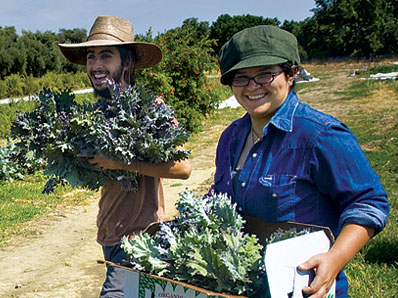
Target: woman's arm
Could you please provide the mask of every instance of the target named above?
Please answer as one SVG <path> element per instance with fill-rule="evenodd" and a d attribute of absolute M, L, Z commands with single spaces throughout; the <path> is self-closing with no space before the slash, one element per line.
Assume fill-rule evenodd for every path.
<path fill-rule="evenodd" d="M 316 273 L 315 277 L 310 286 L 303 289 L 303 293 L 311 295 L 310 298 L 318 298 L 325 297 L 337 275 L 343 268 L 360 250 L 370 239 L 375 234 L 375 229 L 355 224 L 346 224 L 343 228 L 329 252 L 316 255 L 312 257 L 304 263 L 298 266 L 298 270 L 307 270 L 314 269 Z"/>

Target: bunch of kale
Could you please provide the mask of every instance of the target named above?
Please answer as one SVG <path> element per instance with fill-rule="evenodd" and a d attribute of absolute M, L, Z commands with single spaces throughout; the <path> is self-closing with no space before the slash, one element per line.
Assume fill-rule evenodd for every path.
<path fill-rule="evenodd" d="M 180 194 L 180 198 L 177 204 L 179 215 L 174 221 L 159 223 L 160 230 L 152 236 L 148 233 L 141 233 L 131 238 L 125 236 L 122 240 L 122 247 L 129 258 L 127 265 L 141 271 L 182 281 L 207 289 L 252 297 L 258 297 L 258 292 L 264 280 L 265 270 L 261 254 L 263 247 L 259 244 L 256 236 L 247 234 L 243 232 L 244 219 L 236 212 L 236 205 L 231 203 L 230 199 L 225 194 L 212 194 L 202 198 L 194 196 L 192 192 L 186 191 Z"/>
<path fill-rule="evenodd" d="M 119 181 L 123 190 L 134 191 L 139 187 L 136 173 L 119 170 L 101 170 L 89 163 L 86 159 L 95 154 L 101 154 L 108 158 L 130 164 L 137 161 L 156 163 L 186 159 L 189 155 L 189 151 L 177 148 L 188 140 L 189 134 L 186 130 L 175 123 L 174 112 L 171 108 L 155 100 L 155 96 L 143 88 L 130 87 L 123 89 L 117 84 L 109 83 L 110 98 L 98 100 L 95 104 L 88 102 L 79 105 L 75 100 L 75 96 L 68 89 L 60 92 L 45 89 L 38 95 L 38 107 L 32 112 L 19 115 L 12 127 L 13 138 L 18 140 L 18 145 L 22 151 L 36 158 L 45 158 L 47 162 L 44 173 L 49 177 L 44 192 L 51 192 L 56 185 L 66 182 L 73 187 L 83 187 L 95 190 L 109 181 Z M 77 157 L 82 155 L 86 157 Z"/>

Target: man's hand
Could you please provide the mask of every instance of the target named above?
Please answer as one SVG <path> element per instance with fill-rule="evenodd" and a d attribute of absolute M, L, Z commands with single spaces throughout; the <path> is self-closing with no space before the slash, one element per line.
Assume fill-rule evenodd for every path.
<path fill-rule="evenodd" d="M 88 162 L 88 163 L 92 164 L 96 166 L 96 168 L 103 170 L 118 170 L 123 169 L 123 164 L 120 162 L 116 162 L 113 160 L 105 158 L 102 154 L 89 155 L 85 154 L 79 154 L 76 156 L 81 157 L 86 157 Z"/>

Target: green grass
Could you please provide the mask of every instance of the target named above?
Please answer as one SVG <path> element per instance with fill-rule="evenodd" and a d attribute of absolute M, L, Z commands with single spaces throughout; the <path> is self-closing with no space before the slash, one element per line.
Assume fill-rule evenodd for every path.
<path fill-rule="evenodd" d="M 394 64 L 389 64 L 387 65 L 382 65 L 371 68 L 369 71 L 371 74 L 382 73 L 398 72 L 398 65 Z"/>
<path fill-rule="evenodd" d="M 367 81 L 361 80 L 353 83 L 347 90 L 347 97 L 351 98 L 355 107 L 342 119 L 355 134 L 373 168 L 378 174 L 384 187 L 389 195 L 391 210 L 387 226 L 384 231 L 372 239 L 353 260 L 348 264 L 346 272 L 349 278 L 350 297 L 398 297 L 398 96 L 397 81 Z"/>
<path fill-rule="evenodd" d="M 363 81 L 356 81 L 352 84 L 348 90 L 340 91 L 339 95 L 344 94 L 344 99 L 347 100 L 351 100 L 360 97 L 366 97 L 370 95 L 371 91 L 371 86 L 373 82 L 365 80 L 361 80 Z"/>
<path fill-rule="evenodd" d="M 382 298 L 383 297 L 388 298 L 397 297 L 398 293 L 397 264 L 393 265 L 388 265 L 381 263 L 374 263 L 366 261 L 361 254 L 358 254 L 349 264 L 346 268 L 346 273 L 348 277 L 349 289 L 349 297 L 357 298 L 368 297 Z"/>
<path fill-rule="evenodd" d="M 56 188 L 54 193 L 49 195 L 43 194 L 42 191 L 46 180 L 44 176 L 40 174 L 29 176 L 23 181 L 5 182 L 0 183 L 0 246 L 7 240 L 16 235 L 32 234 L 32 230 L 28 227 L 24 227 L 24 224 L 63 206 L 71 206 L 84 205 L 93 198 L 94 191 L 87 191 L 77 192 L 72 196 L 68 196 L 72 191 L 70 187 L 62 187 Z"/>
<path fill-rule="evenodd" d="M 209 144 L 213 144 L 217 143 L 221 133 L 231 122 L 243 116 L 245 111 L 240 107 L 234 109 L 230 108 L 227 108 L 217 111 L 206 119 L 203 124 L 201 131 L 198 132 L 192 135 L 186 145 L 187 149 L 191 150 L 191 154 L 193 158 L 196 156 L 196 152 L 200 151 L 200 148 Z M 208 132 L 211 131 L 211 133 Z"/>

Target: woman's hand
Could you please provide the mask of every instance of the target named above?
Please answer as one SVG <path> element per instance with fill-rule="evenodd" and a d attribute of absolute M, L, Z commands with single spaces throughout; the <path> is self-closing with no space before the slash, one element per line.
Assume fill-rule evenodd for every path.
<path fill-rule="evenodd" d="M 327 293 L 331 287 L 337 275 L 342 268 L 340 262 L 334 259 L 334 255 L 329 252 L 313 256 L 308 260 L 302 264 L 298 266 L 298 270 L 306 271 L 312 269 L 315 271 L 315 277 L 310 286 L 306 287 L 302 290 L 304 294 L 312 295 L 308 297 L 317 298 L 326 297 Z"/>
<path fill-rule="evenodd" d="M 330 250 L 326 253 L 319 254 L 312 257 L 302 264 L 298 266 L 298 270 L 307 270 L 314 269 L 315 273 L 315 277 L 310 286 L 303 288 L 303 293 L 311 296 L 307 297 L 316 298 L 325 297 L 333 282 L 337 275 L 344 267 L 355 255 L 370 239 L 375 234 L 375 229 L 355 224 L 346 224 Z"/>

